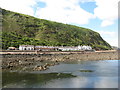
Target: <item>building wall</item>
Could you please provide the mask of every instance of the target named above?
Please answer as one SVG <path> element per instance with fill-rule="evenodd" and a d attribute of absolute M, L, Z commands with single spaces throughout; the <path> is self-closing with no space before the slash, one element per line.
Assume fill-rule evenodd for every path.
<path fill-rule="evenodd" d="M 85 50 L 92 50 L 92 47 L 88 46 L 81 46 L 71 47 L 65 46 L 67 47 L 55 46 L 57 47 L 49 46 L 35 46 L 35 49 L 34 46 L 29 46 L 31 45 L 26 46 L 28 45 L 24 46 L 25 45 L 21 46 L 20 45 L 19 50 L 40 50 L 38 49 L 43 50 L 44 50 L 45 47 L 45 51 L 50 51 L 54 49 L 57 49 L 63 51 L 72 51 Z"/>
<path fill-rule="evenodd" d="M 64 47 L 60 48 L 62 47 L 58 48 L 63 51 L 72 51 L 85 50 L 92 50 L 92 47 L 88 46 L 79 46 L 77 47 Z"/>
<path fill-rule="evenodd" d="M 20 50 L 34 50 L 34 47 L 24 47 L 20 46 L 19 49 Z"/>

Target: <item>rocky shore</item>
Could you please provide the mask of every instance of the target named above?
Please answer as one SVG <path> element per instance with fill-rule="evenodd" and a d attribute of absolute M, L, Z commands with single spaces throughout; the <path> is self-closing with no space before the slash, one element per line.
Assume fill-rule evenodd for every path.
<path fill-rule="evenodd" d="M 89 60 L 118 60 L 118 52 L 116 51 L 108 51 L 104 52 L 60 52 L 62 53 L 55 52 L 57 53 L 53 52 L 45 52 L 34 54 L 36 53 L 31 54 L 27 53 L 15 54 L 16 53 L 12 54 L 9 53 L 5 54 L 1 54 L 2 64 L 2 69 L 5 70 L 9 69 L 12 70 L 15 68 L 19 69 L 25 71 L 23 70 L 30 69 L 40 71 L 48 69 L 51 65 L 52 66 L 59 64 L 59 62 L 72 61 Z M 31 66 L 30 68 L 26 68 L 30 66 Z"/>

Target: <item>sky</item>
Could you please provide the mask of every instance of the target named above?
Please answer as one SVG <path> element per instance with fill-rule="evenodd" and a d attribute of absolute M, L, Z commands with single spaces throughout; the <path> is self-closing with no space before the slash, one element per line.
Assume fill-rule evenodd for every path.
<path fill-rule="evenodd" d="M 16 12 L 33 16 L 38 18 L 43 19 L 59 22 L 66 24 L 69 24 L 87 28 L 91 29 L 99 33 L 105 41 L 106 41 L 112 46 L 118 46 L 118 3 L 120 0 L 0 0 L 0 7 L 4 9 Z"/>

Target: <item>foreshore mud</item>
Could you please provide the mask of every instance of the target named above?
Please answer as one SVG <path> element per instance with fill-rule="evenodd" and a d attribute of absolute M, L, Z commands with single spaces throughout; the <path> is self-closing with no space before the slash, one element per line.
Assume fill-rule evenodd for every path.
<path fill-rule="evenodd" d="M 118 51 L 98 51 L 96 52 L 36 52 L 38 53 L 33 52 L 35 53 L 31 52 L 33 53 L 27 52 L 23 52 L 19 53 L 13 52 L 6 52 L 2 54 L 0 54 L 1 56 L 2 64 L 2 68 L 5 69 L 9 69 L 17 67 L 30 66 L 36 66 L 31 68 L 33 68 L 33 70 L 43 70 L 40 68 L 48 69 L 46 68 L 50 68 L 47 66 L 50 66 L 55 65 L 60 63 L 58 62 L 73 61 L 89 60 L 119 60 L 118 53 Z M 51 63 L 46 63 L 42 65 L 44 66 L 37 65 L 43 62 L 53 62 L 50 64 Z"/>

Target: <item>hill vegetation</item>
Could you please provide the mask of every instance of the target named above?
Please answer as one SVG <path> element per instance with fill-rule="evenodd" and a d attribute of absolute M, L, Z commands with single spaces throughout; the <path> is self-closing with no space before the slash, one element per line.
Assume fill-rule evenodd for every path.
<path fill-rule="evenodd" d="M 39 45 L 56 46 L 70 46 L 85 45 L 89 45 L 96 49 L 103 49 L 108 50 L 106 49 L 111 49 L 111 46 L 104 40 L 102 38 L 99 33 L 96 32 L 86 28 L 80 27 L 79 27 L 72 25 L 64 24 L 47 20 L 41 19 L 36 18 L 31 16 L 18 13 L 2 9 L 2 25 L 3 23 L 2 32 L 2 49 L 6 49 L 11 46 L 17 47 L 20 45 Z"/>

